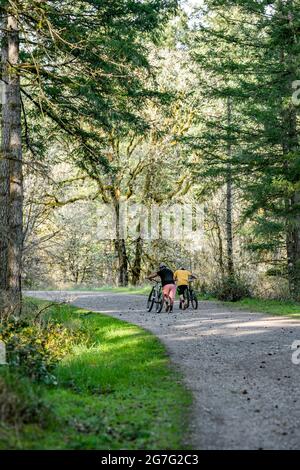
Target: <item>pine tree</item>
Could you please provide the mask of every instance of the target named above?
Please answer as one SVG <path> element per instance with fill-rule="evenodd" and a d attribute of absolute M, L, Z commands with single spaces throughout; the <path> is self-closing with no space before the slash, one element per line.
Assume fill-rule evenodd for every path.
<path fill-rule="evenodd" d="M 2 75 L 5 87 L 4 100 L 2 114 L 2 168 L 1 191 L 2 195 L 1 206 L 1 212 L 4 216 L 2 224 L 0 248 L 2 252 L 0 256 L 3 272 L 0 281 L 4 283 L 0 287 L 0 301 L 4 306 L 4 313 L 7 313 L 7 307 L 12 305 L 14 314 L 19 315 L 21 308 L 21 265 L 23 240 L 22 225 L 23 182 L 22 177 L 22 156 L 20 78 L 16 69 L 19 59 L 19 29 L 17 19 L 8 9 L 3 21 L 4 31 L 2 45 Z"/>
<path fill-rule="evenodd" d="M 285 260 L 291 295 L 298 298 L 300 294 L 299 264 L 300 260 L 299 243 L 299 198 L 298 194 L 299 166 L 298 110 L 292 102 L 292 83 L 296 80 L 299 69 L 299 41 L 297 33 L 299 29 L 300 7 L 298 3 L 291 0 L 283 1 L 229 1 L 218 0 L 207 2 L 208 6 L 195 39 L 195 58 L 201 70 L 206 71 L 216 87 L 212 91 L 206 90 L 206 96 L 213 100 L 225 100 L 229 95 L 234 103 L 234 110 L 230 136 L 235 139 L 230 163 L 235 183 L 242 192 L 246 208 L 244 217 L 251 218 L 256 239 L 252 247 L 266 252 L 285 248 L 286 255 Z M 207 123 L 206 132 L 200 144 L 207 164 L 205 171 L 206 175 L 221 178 L 226 174 L 226 159 L 222 159 L 222 143 L 227 133 L 223 121 L 214 120 Z"/>

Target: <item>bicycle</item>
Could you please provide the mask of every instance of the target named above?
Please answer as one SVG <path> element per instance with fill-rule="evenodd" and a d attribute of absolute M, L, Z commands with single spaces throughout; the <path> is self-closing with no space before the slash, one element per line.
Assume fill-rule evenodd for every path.
<path fill-rule="evenodd" d="M 195 311 L 198 307 L 198 300 L 195 292 L 192 286 L 192 280 L 189 280 L 189 284 L 187 288 L 187 289 L 184 290 L 184 300 L 183 304 L 184 304 L 186 309 L 189 308 L 190 303 Z M 183 306 L 179 307 L 182 308 L 182 307 Z"/>
<path fill-rule="evenodd" d="M 156 313 L 160 313 L 163 307 L 164 301 L 163 295 L 162 292 L 162 287 L 161 282 L 154 280 L 153 279 L 154 284 L 148 297 L 147 304 L 147 311 L 150 312 L 152 311 L 155 302 L 156 306 L 155 308 L 156 312 Z"/>

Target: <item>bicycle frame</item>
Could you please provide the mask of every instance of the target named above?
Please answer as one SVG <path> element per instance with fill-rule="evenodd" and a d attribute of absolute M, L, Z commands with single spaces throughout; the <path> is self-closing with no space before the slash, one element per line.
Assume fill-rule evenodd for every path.
<path fill-rule="evenodd" d="M 151 280 L 154 284 L 148 298 L 147 305 L 147 309 L 149 313 L 152 309 L 155 302 L 156 306 L 156 312 L 158 313 L 161 311 L 162 307 L 162 302 L 163 298 L 162 293 L 162 287 L 160 281 L 155 280 Z"/>

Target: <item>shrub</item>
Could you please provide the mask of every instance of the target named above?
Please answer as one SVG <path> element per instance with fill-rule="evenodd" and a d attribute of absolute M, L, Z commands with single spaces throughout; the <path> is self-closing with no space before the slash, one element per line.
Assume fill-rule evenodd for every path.
<path fill-rule="evenodd" d="M 233 302 L 238 301 L 246 297 L 251 297 L 251 292 L 249 287 L 244 280 L 236 276 L 228 276 L 217 282 L 214 288 L 214 294 L 218 300 L 225 301 L 231 301 Z"/>
<path fill-rule="evenodd" d="M 216 286 L 209 285 L 209 284 L 204 281 L 198 284 L 198 288 L 197 291 L 200 296 L 205 299 L 209 299 L 216 296 Z"/>
<path fill-rule="evenodd" d="M 70 353 L 74 345 L 81 341 L 84 335 L 80 330 L 71 330 L 58 323 L 52 322 L 48 322 L 45 324 L 35 323 L 30 320 L 15 319 L 11 318 L 0 325 L 0 339 L 6 344 L 7 358 L 10 368 L 16 370 L 34 380 L 53 385 L 57 383 L 53 371 L 56 363 L 69 353 Z"/>

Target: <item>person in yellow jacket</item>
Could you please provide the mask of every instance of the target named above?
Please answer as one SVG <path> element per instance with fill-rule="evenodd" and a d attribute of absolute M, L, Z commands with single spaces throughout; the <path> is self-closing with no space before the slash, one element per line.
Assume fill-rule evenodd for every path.
<path fill-rule="evenodd" d="M 176 283 L 179 296 L 180 296 L 180 308 L 182 309 L 186 308 L 185 299 L 185 291 L 187 290 L 188 286 L 190 280 L 195 279 L 196 279 L 196 277 L 192 272 L 188 270 L 183 267 L 181 267 L 181 268 L 175 271 L 174 274 L 174 279 Z"/>

